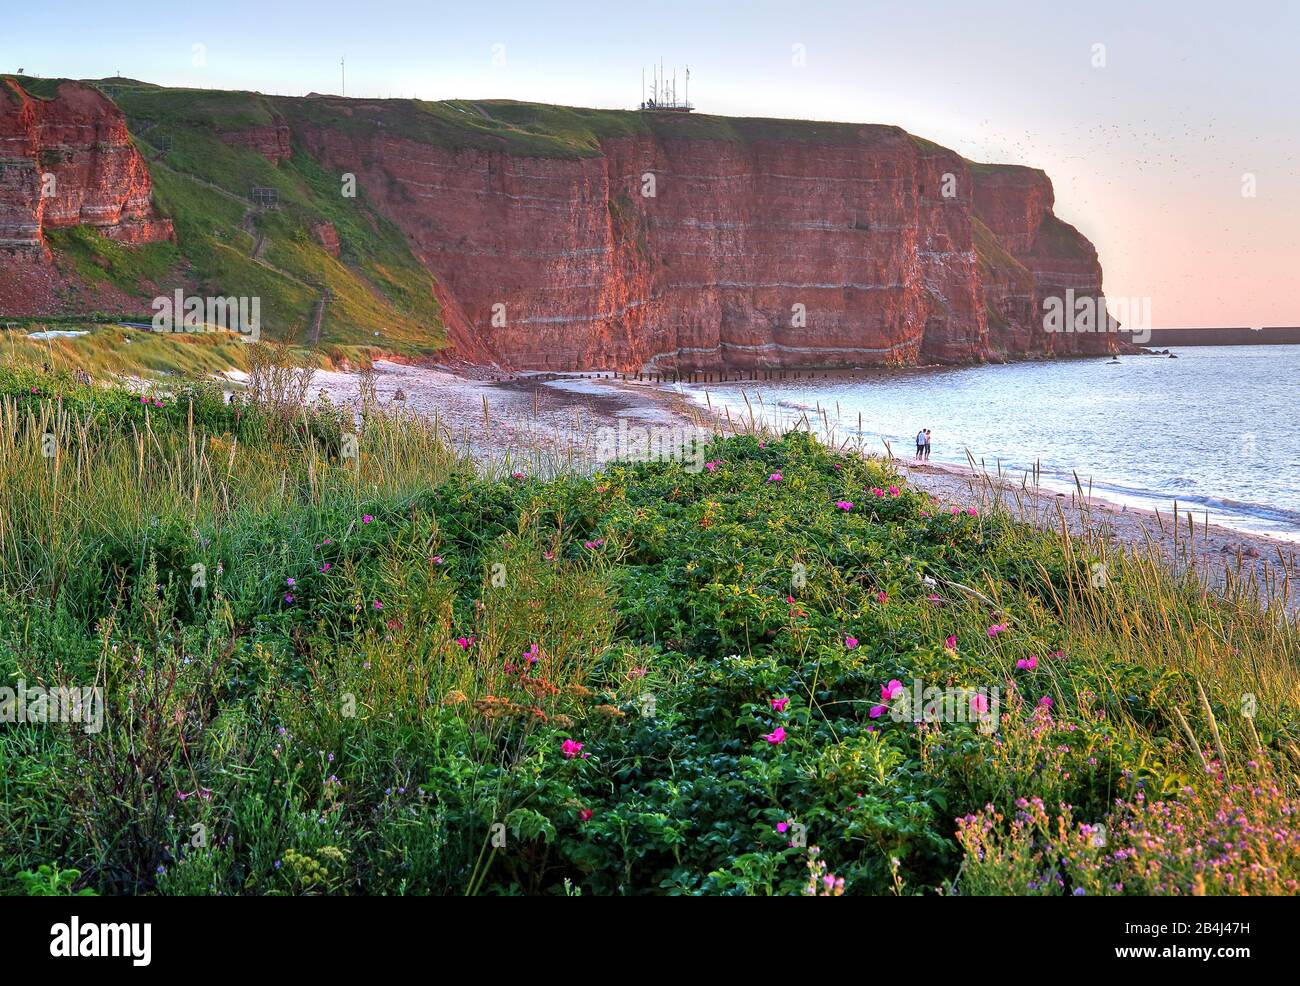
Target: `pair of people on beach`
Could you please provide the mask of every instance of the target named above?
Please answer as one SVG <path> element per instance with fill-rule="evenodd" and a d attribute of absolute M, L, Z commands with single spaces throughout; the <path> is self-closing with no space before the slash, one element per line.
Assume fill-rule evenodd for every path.
<path fill-rule="evenodd" d="M 926 461 L 930 458 L 931 446 L 931 433 L 930 429 L 924 429 L 919 431 L 916 437 L 916 452 L 915 459 L 918 461 Z"/>

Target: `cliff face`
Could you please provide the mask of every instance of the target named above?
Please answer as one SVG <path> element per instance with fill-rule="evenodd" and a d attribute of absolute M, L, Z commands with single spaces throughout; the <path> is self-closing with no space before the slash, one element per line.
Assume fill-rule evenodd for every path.
<path fill-rule="evenodd" d="M 60 85 L 54 99 L 33 98 L 10 79 L 0 81 L 0 247 L 24 253 L 45 254 L 44 232 L 77 225 L 95 226 L 108 238 L 135 244 L 172 238 L 172 222 L 154 215 L 151 203 L 152 186 L 148 168 L 131 141 L 123 115 L 113 103 L 94 88 L 70 82 Z"/>
<path fill-rule="evenodd" d="M 1050 333 L 1043 331 L 1043 301 L 1050 296 L 1065 297 L 1068 289 L 1078 298 L 1102 296 L 1102 270 L 1094 247 L 1078 230 L 1053 215 L 1054 191 L 1045 173 L 1024 167 L 973 165 L 974 211 L 984 230 L 986 270 L 983 289 L 990 323 L 990 341 L 995 355 L 1108 353 L 1119 348 L 1115 333 Z"/>
<path fill-rule="evenodd" d="M 1106 350 L 1112 339 L 1050 336 L 1042 330 L 1042 297 L 1068 285 L 1081 294 L 1100 292 L 1100 269 L 1088 241 L 1053 216 L 1050 181 L 1031 169 L 998 169 L 990 176 L 957 155 L 891 127 L 861 126 L 830 141 L 676 139 L 655 134 L 602 139 L 597 154 L 574 158 L 522 156 L 504 151 L 447 148 L 386 133 L 383 128 L 338 128 L 312 122 L 295 128 L 295 137 L 330 170 L 355 173 L 367 199 L 406 232 L 453 302 L 446 307 L 454 338 L 471 337 L 507 366 L 536 369 L 735 369 L 959 362 L 1006 355 Z"/>
<path fill-rule="evenodd" d="M 228 146 L 246 148 L 254 151 L 273 163 L 278 163 L 289 158 L 292 153 L 290 127 L 279 121 L 270 125 L 250 127 L 246 129 L 218 132 L 219 139 Z"/>
<path fill-rule="evenodd" d="M 1040 170 L 977 164 L 895 127 L 585 110 L 505 102 L 451 103 L 267 97 L 248 93 L 184 94 L 135 84 L 124 105 L 153 133 L 211 147 L 227 171 L 182 177 L 227 180 L 226 198 L 244 198 L 249 186 L 278 183 L 296 202 L 289 218 L 328 259 L 353 265 L 357 304 L 381 289 L 421 326 L 437 319 L 460 357 L 520 369 L 718 370 L 895 365 L 1110 351 L 1116 335 L 1051 334 L 1044 330 L 1043 300 L 1071 288 L 1078 298 L 1101 293 L 1101 270 L 1090 242 L 1052 214 L 1052 184 Z M 173 237 L 171 223 L 152 214 L 150 177 L 117 106 L 93 87 L 66 82 L 37 99 L 7 79 L 0 94 L 0 243 L 25 264 L 47 262 L 44 231 L 86 223 L 121 241 L 142 242 Z M 410 279 L 394 280 L 395 251 L 366 270 L 367 248 L 382 219 L 418 274 L 431 273 L 436 306 L 412 303 Z M 237 266 L 209 272 L 205 282 L 237 295 L 248 288 Z M 353 174 L 358 197 L 339 206 L 334 179 Z M 303 272 L 288 281 L 282 308 L 300 307 Z M 57 310 L 59 291 L 41 289 L 38 310 Z M 190 231 L 210 228 L 202 215 L 186 219 Z M 335 268 L 318 264 L 306 273 L 312 280 Z M 54 178 L 53 195 L 41 196 L 44 175 Z"/>

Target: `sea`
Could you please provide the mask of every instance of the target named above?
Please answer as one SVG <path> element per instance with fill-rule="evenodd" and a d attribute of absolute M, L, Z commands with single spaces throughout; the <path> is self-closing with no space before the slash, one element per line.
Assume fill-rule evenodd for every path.
<path fill-rule="evenodd" d="M 774 428 L 808 426 L 835 441 L 911 458 L 918 429 L 932 429 L 932 462 L 963 466 L 971 458 L 990 473 L 999 469 L 1016 480 L 1038 468 L 1041 487 L 1069 491 L 1077 480 L 1098 499 L 1169 513 L 1174 506 L 1225 527 L 1300 542 L 1300 346 L 1174 348 L 1175 358 L 1153 355 L 1037 361 L 949 368 L 923 368 L 768 381 L 679 385 L 682 394 L 747 421 L 751 416 Z"/>

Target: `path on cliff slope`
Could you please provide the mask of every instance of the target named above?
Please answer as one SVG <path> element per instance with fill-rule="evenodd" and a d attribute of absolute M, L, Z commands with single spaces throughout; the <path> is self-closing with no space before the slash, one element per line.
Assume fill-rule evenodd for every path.
<path fill-rule="evenodd" d="M 252 201 L 223 187 L 185 171 L 174 168 L 160 161 L 155 160 L 152 164 L 178 177 L 200 185 L 244 206 L 245 210 L 238 227 L 248 233 L 254 242 L 248 258 L 260 266 L 316 294 L 317 298 L 308 320 L 308 332 L 313 346 L 318 346 L 325 305 L 329 294 L 318 285 L 310 283 L 264 259 L 262 255 L 267 241 L 266 235 L 257 229 L 253 220 L 258 208 Z"/>

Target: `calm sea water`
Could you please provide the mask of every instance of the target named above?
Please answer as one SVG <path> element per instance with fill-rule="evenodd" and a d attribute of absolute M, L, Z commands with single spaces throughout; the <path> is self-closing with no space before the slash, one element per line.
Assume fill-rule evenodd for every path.
<path fill-rule="evenodd" d="M 1039 462 L 1045 485 L 1064 489 L 1073 485 L 1072 470 L 1103 499 L 1166 511 L 1174 502 L 1225 526 L 1300 541 L 1300 346 L 1176 348 L 1178 358 L 1124 356 L 1118 365 L 1099 359 L 892 372 L 860 378 L 683 386 L 685 393 L 747 415 L 742 391 L 770 424 L 788 423 L 804 415 L 818 429 L 817 407 L 827 412 L 837 439 L 849 438 L 879 452 L 888 439 L 896 455 L 911 457 L 917 430 L 932 429 L 933 461 L 965 465 L 967 450 L 988 467 L 1024 472 Z"/>

